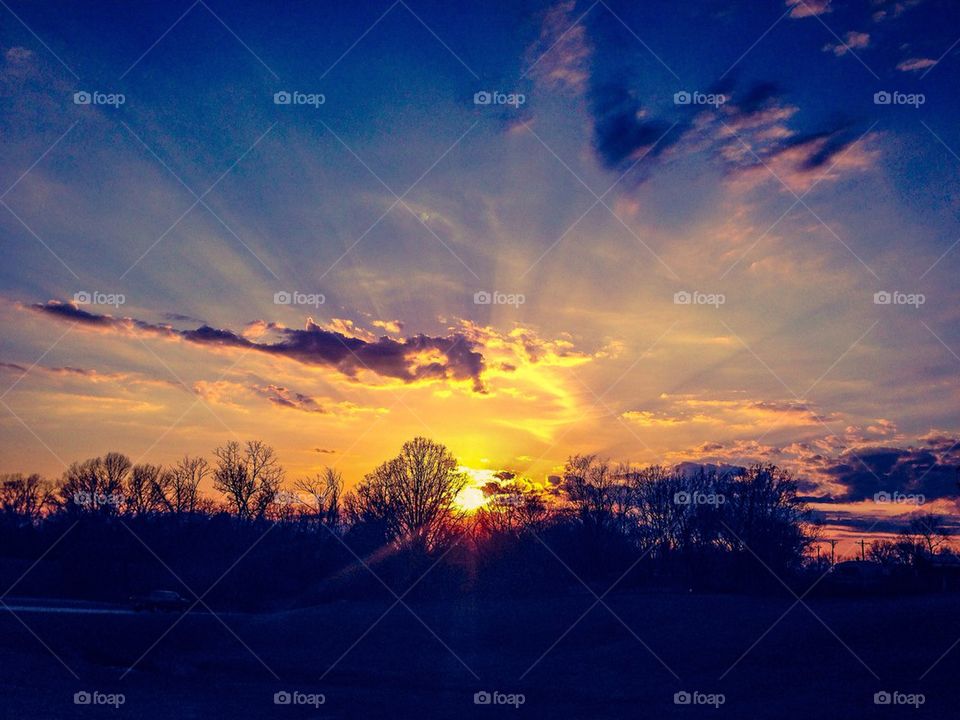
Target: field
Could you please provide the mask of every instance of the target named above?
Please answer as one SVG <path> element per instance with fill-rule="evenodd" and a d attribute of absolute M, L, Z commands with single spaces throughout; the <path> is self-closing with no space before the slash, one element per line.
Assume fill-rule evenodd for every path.
<path fill-rule="evenodd" d="M 99 606 L 52 607 L 37 600 L 5 599 L 17 616 L 6 610 L 0 620 L 3 716 L 11 718 L 296 718 L 465 717 L 658 718 L 685 717 L 788 718 L 946 717 L 958 705 L 960 648 L 946 655 L 923 679 L 919 679 L 960 636 L 960 597 L 949 595 L 897 598 L 845 598 L 808 600 L 809 610 L 789 597 L 638 593 L 611 594 L 591 609 L 597 599 L 585 591 L 551 599 L 445 601 L 398 604 L 385 592 L 383 602 L 341 602 L 277 614 L 208 614 L 136 613 Z M 876 706 L 873 700 L 877 691 L 924 694 L 923 706 Z M 123 693 L 121 707 L 74 705 L 74 692 Z M 723 705 L 676 705 L 675 692 L 723 693 Z M 523 705 L 476 705 L 473 694 L 483 691 L 523 695 Z M 276 705 L 274 694 L 300 692 L 301 703 L 322 692 L 324 704 Z"/>

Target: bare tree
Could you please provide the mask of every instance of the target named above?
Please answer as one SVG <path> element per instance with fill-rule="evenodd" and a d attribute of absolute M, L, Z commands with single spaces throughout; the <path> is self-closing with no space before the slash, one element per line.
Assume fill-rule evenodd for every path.
<path fill-rule="evenodd" d="M 339 524 L 341 508 L 340 503 L 343 486 L 343 481 L 340 472 L 330 467 L 325 467 L 323 471 L 311 477 L 300 479 L 295 484 L 295 489 L 306 495 L 310 513 L 312 517 L 329 526 L 334 527 Z"/>
<path fill-rule="evenodd" d="M 467 482 L 466 474 L 458 471 L 456 459 L 445 446 L 423 437 L 418 437 L 403 444 L 399 455 L 368 474 L 357 488 L 350 504 L 351 513 L 356 521 L 381 524 L 388 539 L 427 549 L 435 546 L 449 534 L 452 524 L 460 516 L 453 502 Z"/>
<path fill-rule="evenodd" d="M 52 485 L 38 474 L 25 475 L 19 473 L 0 476 L 0 512 L 14 516 L 24 525 L 35 524 L 41 520 L 45 511 L 55 504 L 55 497 Z"/>
<path fill-rule="evenodd" d="M 225 496 L 228 504 L 238 517 L 245 520 L 258 520 L 263 518 L 280 489 L 284 474 L 273 449 L 260 441 L 248 441 L 242 446 L 234 440 L 216 449 L 217 465 L 214 471 L 214 487 Z"/>
<path fill-rule="evenodd" d="M 206 459 L 199 457 L 192 457 L 186 455 L 170 469 L 157 478 L 156 494 L 161 507 L 167 512 L 178 515 L 196 512 L 199 508 L 200 498 L 198 489 L 200 484 L 210 473 L 210 466 Z"/>
<path fill-rule="evenodd" d="M 162 498 L 160 493 L 161 479 L 166 473 L 161 466 L 146 464 L 138 464 L 133 467 L 127 479 L 124 504 L 127 512 L 137 516 L 151 513 L 163 509 Z"/>
<path fill-rule="evenodd" d="M 902 534 L 918 549 L 918 555 L 923 554 L 930 556 L 935 555 L 942 545 L 948 541 L 949 534 L 942 516 L 933 513 L 914 515 Z"/>
<path fill-rule="evenodd" d="M 93 458 L 79 463 L 75 462 L 65 472 L 61 492 L 63 503 L 68 509 L 95 512 L 115 513 L 123 502 L 126 478 L 131 468 L 131 462 L 128 457 L 119 453 L 111 452 L 103 457 Z"/>

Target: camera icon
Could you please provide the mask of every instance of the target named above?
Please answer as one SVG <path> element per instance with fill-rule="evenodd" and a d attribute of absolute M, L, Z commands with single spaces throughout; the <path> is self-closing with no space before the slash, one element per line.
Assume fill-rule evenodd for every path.
<path fill-rule="evenodd" d="M 480 305 L 488 305 L 492 303 L 492 296 L 490 292 L 484 291 L 479 291 L 474 294 L 473 298 L 475 304 Z"/>
<path fill-rule="evenodd" d="M 286 691 L 277 691 L 273 697 L 273 701 L 275 705 L 288 705 L 292 703 L 292 696 L 290 692 Z"/>
<path fill-rule="evenodd" d="M 874 703 L 877 705 L 888 705 L 892 704 L 892 696 L 890 692 L 886 691 L 879 691 L 874 694 Z"/>
<path fill-rule="evenodd" d="M 692 303 L 692 296 L 690 292 L 684 291 L 679 291 L 674 294 L 673 298 L 674 304 L 684 305 L 688 305 Z"/>
<path fill-rule="evenodd" d="M 692 100 L 691 92 L 686 91 L 679 91 L 674 94 L 673 98 L 675 105 L 687 105 L 691 104 Z"/>
<path fill-rule="evenodd" d="M 492 697 L 490 693 L 486 691 L 480 691 L 474 694 L 474 704 L 479 705 L 488 705 L 492 703 Z"/>
<path fill-rule="evenodd" d="M 880 491 L 874 494 L 874 501 L 878 503 L 887 503 L 891 502 L 892 498 L 890 493 L 886 491 Z"/>
<path fill-rule="evenodd" d="M 87 705 L 91 704 L 92 700 L 92 695 L 87 691 L 79 691 L 74 694 L 73 699 L 74 704 L 79 705 Z"/>
<path fill-rule="evenodd" d="M 674 694 L 673 698 L 674 704 L 681 705 L 688 705 L 692 703 L 692 696 L 690 692 L 684 691 L 679 691 Z"/>
<path fill-rule="evenodd" d="M 493 96 L 491 92 L 485 91 L 480 91 L 475 93 L 473 98 L 475 105 L 490 105 L 493 100 Z"/>
<path fill-rule="evenodd" d="M 293 297 L 291 293 L 286 291 L 280 291 L 275 293 L 274 294 L 274 303 L 278 305 L 288 305 L 292 304 Z"/>
<path fill-rule="evenodd" d="M 275 93 L 274 92 L 273 100 L 275 105 L 287 105 L 291 104 L 292 100 L 292 94 L 286 91 L 280 91 Z"/>
<path fill-rule="evenodd" d="M 892 100 L 892 96 L 890 92 L 886 91 L 879 91 L 874 94 L 873 98 L 875 104 L 880 105 L 887 105 L 891 104 Z"/>
<path fill-rule="evenodd" d="M 892 303 L 892 293 L 885 291 L 879 291 L 875 292 L 873 298 L 874 304 L 881 305 L 888 305 Z"/>
<path fill-rule="evenodd" d="M 88 105 L 92 103 L 92 96 L 90 92 L 84 91 L 79 91 L 74 93 L 73 98 L 74 104 L 83 105 Z"/>
<path fill-rule="evenodd" d="M 689 505 L 692 501 L 692 497 L 690 492 L 685 491 L 681 491 L 674 494 L 674 504 L 679 505 Z"/>
<path fill-rule="evenodd" d="M 78 304 L 90 304 L 92 301 L 92 297 L 90 293 L 85 291 L 79 291 L 74 294 L 74 302 Z"/>

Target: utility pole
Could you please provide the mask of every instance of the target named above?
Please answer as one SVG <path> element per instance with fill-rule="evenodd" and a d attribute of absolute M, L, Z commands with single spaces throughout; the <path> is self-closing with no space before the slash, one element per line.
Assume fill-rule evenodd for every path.
<path fill-rule="evenodd" d="M 839 541 L 835 539 L 832 539 L 828 541 L 831 547 L 831 565 L 835 564 L 835 547 Z"/>
<path fill-rule="evenodd" d="M 859 541 L 859 542 L 861 550 L 861 560 L 864 561 L 865 559 L 865 542 L 863 538 Z"/>

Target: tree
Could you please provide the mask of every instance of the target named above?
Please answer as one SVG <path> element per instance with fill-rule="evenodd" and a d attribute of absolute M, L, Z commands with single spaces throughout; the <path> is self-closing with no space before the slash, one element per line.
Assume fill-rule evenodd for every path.
<path fill-rule="evenodd" d="M 62 501 L 68 510 L 112 514 L 116 513 L 124 500 L 125 480 L 131 468 L 131 460 L 126 456 L 115 451 L 103 456 L 72 464 L 65 472 L 61 491 Z"/>
<path fill-rule="evenodd" d="M 331 527 L 335 527 L 339 524 L 341 511 L 340 502 L 343 486 L 342 475 L 332 467 L 325 467 L 323 472 L 316 474 L 312 477 L 304 478 L 295 482 L 295 488 L 306 495 L 310 515 L 318 521 Z"/>
<path fill-rule="evenodd" d="M 940 547 L 950 538 L 942 516 L 933 513 L 914 515 L 902 535 L 917 548 L 917 554 L 931 556 L 935 555 Z"/>
<path fill-rule="evenodd" d="M 417 437 L 403 445 L 398 456 L 381 465 L 365 477 L 356 490 L 350 502 L 351 514 L 356 521 L 381 526 L 386 539 L 429 550 L 448 536 L 451 528 L 460 515 L 454 503 L 456 497 L 467 483 L 466 475 L 458 471 L 456 459 L 445 446 L 423 437 Z"/>
<path fill-rule="evenodd" d="M 25 475 L 19 473 L 0 476 L 0 510 L 3 514 L 15 517 L 21 523 L 25 525 L 33 525 L 42 519 L 44 512 L 55 504 L 55 498 L 52 486 L 38 474 Z"/>
<path fill-rule="evenodd" d="M 158 498 L 164 510 L 177 515 L 195 513 L 199 508 L 200 498 L 198 489 L 200 484 L 210 473 L 209 463 L 202 457 L 192 457 L 186 455 L 168 471 L 158 478 Z"/>
<path fill-rule="evenodd" d="M 279 491 L 285 474 L 272 448 L 260 441 L 248 441 L 242 447 L 239 442 L 232 441 L 214 451 L 217 458 L 217 465 L 214 471 L 214 488 L 226 496 L 227 503 L 241 520 L 261 520 Z"/>
<path fill-rule="evenodd" d="M 128 512 L 136 516 L 143 515 L 158 511 L 162 508 L 162 477 L 166 474 L 161 466 L 146 464 L 134 465 L 126 482 L 125 508 Z"/>

